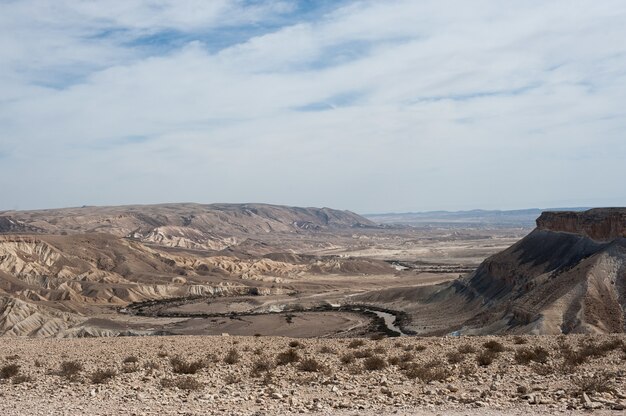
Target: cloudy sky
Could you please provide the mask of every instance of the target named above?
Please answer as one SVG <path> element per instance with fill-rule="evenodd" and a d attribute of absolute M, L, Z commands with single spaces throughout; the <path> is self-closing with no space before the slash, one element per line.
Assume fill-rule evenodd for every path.
<path fill-rule="evenodd" d="M 305 206 L 327 206 L 364 213 L 450 209 L 626 205 L 626 1 L 584 1 L 466 1 L 426 0 L 394 1 L 280 1 L 156 0 L 152 1 L 0 0 L 0 209 L 27 209 L 69 206 L 172 202 L 263 202 Z"/>

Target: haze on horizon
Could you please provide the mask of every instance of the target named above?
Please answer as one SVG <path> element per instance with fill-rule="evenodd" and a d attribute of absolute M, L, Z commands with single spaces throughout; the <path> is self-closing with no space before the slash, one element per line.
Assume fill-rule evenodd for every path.
<path fill-rule="evenodd" d="M 473 209 L 510 209 L 536 207 L 625 206 L 626 116 L 626 3 L 619 1 L 529 1 L 525 2 L 473 1 L 191 1 L 183 0 L 91 2 L 26 0 L 0 2 L 0 210 L 177 202 L 260 202 L 299 206 L 324 206 L 364 213 Z"/>

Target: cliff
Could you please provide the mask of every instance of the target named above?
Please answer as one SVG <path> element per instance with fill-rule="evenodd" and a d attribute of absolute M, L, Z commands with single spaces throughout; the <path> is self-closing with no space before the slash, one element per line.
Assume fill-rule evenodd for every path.
<path fill-rule="evenodd" d="M 597 208 L 581 212 L 563 211 L 547 212 L 543 212 L 537 220 L 537 228 L 540 230 L 571 233 L 588 237 L 594 240 L 607 242 L 619 238 L 626 238 L 626 208 Z"/>

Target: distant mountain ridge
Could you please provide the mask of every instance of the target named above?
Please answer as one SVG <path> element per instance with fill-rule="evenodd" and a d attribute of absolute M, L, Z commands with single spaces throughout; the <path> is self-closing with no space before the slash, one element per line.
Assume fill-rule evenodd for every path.
<path fill-rule="evenodd" d="M 589 209 L 584 207 L 577 207 L 573 208 L 556 208 L 542 209 L 536 208 L 513 210 L 485 210 L 479 209 L 460 211 L 436 211 L 416 212 L 369 214 L 365 214 L 364 217 L 376 223 L 389 225 L 392 224 L 417 226 L 436 225 L 480 225 L 503 226 L 526 227 L 530 228 L 534 227 L 536 218 L 540 216 L 543 212 L 556 211 L 583 211 Z"/>

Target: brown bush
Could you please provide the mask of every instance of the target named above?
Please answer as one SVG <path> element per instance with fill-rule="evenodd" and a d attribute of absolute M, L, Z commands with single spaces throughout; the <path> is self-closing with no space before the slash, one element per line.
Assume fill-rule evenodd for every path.
<path fill-rule="evenodd" d="M 340 357 L 340 361 L 344 364 L 350 364 L 354 362 L 355 361 L 355 357 L 353 354 L 349 353 L 348 353 L 346 354 L 345 354 Z"/>
<path fill-rule="evenodd" d="M 298 367 L 299 370 L 307 372 L 317 372 L 322 371 L 323 367 L 318 361 L 313 358 L 306 358 L 300 362 L 300 364 Z"/>
<path fill-rule="evenodd" d="M 20 369 L 20 366 L 16 364 L 8 364 L 0 368 L 0 379 L 8 379 L 15 376 L 19 373 Z"/>
<path fill-rule="evenodd" d="M 359 350 L 354 352 L 354 357 L 359 359 L 366 358 L 373 356 L 373 354 L 372 350 L 368 349 L 362 349 L 364 350 Z"/>
<path fill-rule="evenodd" d="M 34 379 L 32 376 L 28 375 L 17 375 L 12 378 L 12 383 L 15 384 L 15 385 L 34 381 Z"/>
<path fill-rule="evenodd" d="M 517 345 L 519 345 L 526 344 L 527 342 L 526 338 L 525 338 L 521 336 L 515 336 L 513 339 L 513 343 Z"/>
<path fill-rule="evenodd" d="M 161 380 L 161 386 L 165 388 L 173 388 L 175 387 L 180 389 L 189 391 L 201 389 L 204 385 L 191 376 L 185 376 L 174 379 L 169 378 L 165 378 Z"/>
<path fill-rule="evenodd" d="M 301 358 L 297 351 L 293 348 L 288 349 L 288 350 L 278 354 L 276 358 L 276 364 L 279 365 L 286 365 L 292 363 L 298 362 Z"/>
<path fill-rule="evenodd" d="M 488 350 L 483 351 L 476 355 L 476 362 L 481 366 L 487 366 L 491 365 L 496 358 L 497 358 L 498 354 L 497 352 L 488 349 Z"/>
<path fill-rule="evenodd" d="M 224 358 L 225 363 L 230 365 L 238 363 L 240 360 L 240 356 L 237 350 L 233 348 L 229 350 L 229 351 Z"/>
<path fill-rule="evenodd" d="M 387 367 L 387 363 L 386 363 L 385 359 L 379 356 L 374 356 L 367 358 L 363 363 L 363 368 L 369 371 L 374 371 L 381 370 Z"/>
<path fill-rule="evenodd" d="M 614 391 L 614 386 L 612 381 L 614 374 L 607 372 L 603 372 L 601 373 L 597 373 L 592 376 L 588 376 L 579 378 L 574 380 L 574 385 L 578 388 L 577 392 L 581 394 L 584 392 L 589 394 L 593 393 L 602 392 L 610 392 Z"/>
<path fill-rule="evenodd" d="M 288 343 L 289 347 L 294 348 L 303 348 L 303 346 L 300 341 L 295 340 L 293 340 Z"/>
<path fill-rule="evenodd" d="M 71 381 L 76 380 L 78 376 L 83 369 L 83 365 L 77 361 L 65 361 L 61 363 L 59 370 L 57 374 Z"/>
<path fill-rule="evenodd" d="M 499 342 L 495 340 L 491 340 L 484 343 L 483 346 L 486 350 L 491 351 L 498 353 L 505 351 L 505 349 L 504 345 Z"/>
<path fill-rule="evenodd" d="M 252 367 L 251 374 L 253 377 L 257 377 L 261 375 L 262 373 L 266 373 L 272 370 L 274 367 L 272 363 L 269 359 L 265 358 L 261 358 L 253 362 Z"/>
<path fill-rule="evenodd" d="M 337 351 L 334 349 L 330 347 L 326 346 L 322 346 L 320 349 L 320 353 L 327 354 L 337 354 Z"/>
<path fill-rule="evenodd" d="M 538 347 L 530 348 L 524 347 L 519 349 L 515 352 L 514 359 L 516 363 L 520 365 L 524 365 L 530 363 L 531 361 L 539 363 L 546 363 L 550 355 L 546 349 L 542 347 Z"/>
<path fill-rule="evenodd" d="M 447 354 L 447 359 L 448 363 L 453 364 L 457 364 L 463 362 L 465 359 L 465 355 L 461 353 L 457 352 L 450 352 L 448 353 Z"/>
<path fill-rule="evenodd" d="M 177 356 L 170 359 L 170 363 L 172 368 L 172 372 L 176 374 L 195 374 L 206 366 L 205 362 L 202 360 L 198 360 L 189 362 L 185 361 L 181 356 Z"/>
<path fill-rule="evenodd" d="M 139 362 L 139 358 L 135 356 L 128 356 L 123 360 L 123 364 L 134 364 Z"/>
<path fill-rule="evenodd" d="M 444 362 L 437 360 L 433 360 L 420 365 L 416 364 L 410 366 L 405 370 L 405 374 L 408 378 L 413 379 L 417 378 L 426 383 L 433 381 L 441 381 L 446 379 L 452 375 L 452 372 L 447 367 Z"/>
<path fill-rule="evenodd" d="M 112 369 L 98 369 L 91 373 L 89 377 L 93 384 L 102 384 L 107 382 L 116 376 L 116 371 Z"/>
<path fill-rule="evenodd" d="M 476 348 L 469 344 L 462 344 L 464 345 L 460 345 L 457 349 L 458 352 L 462 354 L 467 354 L 474 353 L 476 352 Z"/>
<path fill-rule="evenodd" d="M 361 347 L 365 345 L 365 341 L 360 339 L 354 339 L 356 340 L 352 340 L 348 345 L 348 348 L 355 349 Z"/>

